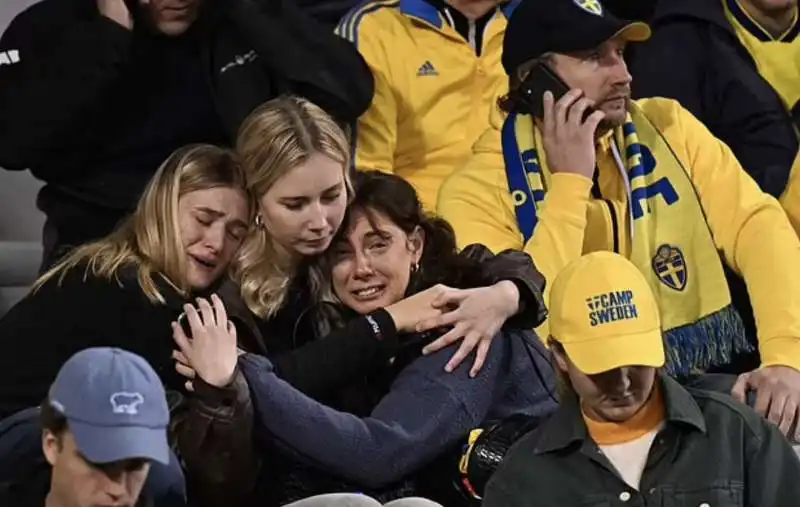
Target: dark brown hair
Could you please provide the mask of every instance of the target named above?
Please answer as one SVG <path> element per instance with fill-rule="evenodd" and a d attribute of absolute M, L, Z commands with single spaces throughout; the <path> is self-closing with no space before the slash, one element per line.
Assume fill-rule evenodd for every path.
<path fill-rule="evenodd" d="M 454 230 L 446 220 L 425 212 L 414 188 L 405 180 L 398 176 L 377 171 L 358 172 L 354 176 L 354 194 L 345 216 L 343 224 L 333 241 L 344 241 L 354 226 L 353 219 L 355 211 L 364 213 L 374 229 L 378 230 L 374 214 L 379 213 L 385 216 L 407 234 L 411 234 L 418 227 L 424 232 L 424 248 L 419 264 L 419 269 L 412 280 L 407 293 L 411 294 L 441 283 L 457 287 L 471 287 L 483 285 L 487 282 L 481 278 L 478 264 L 459 255 Z"/>
<path fill-rule="evenodd" d="M 41 404 L 39 418 L 42 429 L 50 432 L 57 437 L 59 437 L 68 429 L 68 425 L 66 417 L 52 406 L 48 397 L 48 399 Z"/>

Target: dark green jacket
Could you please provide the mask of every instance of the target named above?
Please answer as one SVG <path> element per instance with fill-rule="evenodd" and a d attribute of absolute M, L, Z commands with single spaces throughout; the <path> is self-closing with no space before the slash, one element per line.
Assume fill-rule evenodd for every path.
<path fill-rule="evenodd" d="M 727 395 L 683 388 L 672 379 L 662 376 L 661 382 L 667 407 L 667 423 L 653 443 L 638 491 L 627 485 L 588 434 L 576 399 L 567 400 L 547 422 L 523 438 L 512 448 L 501 467 L 489 482 L 482 507 L 635 507 L 648 506 L 669 507 L 702 506 L 725 507 L 797 507 L 800 503 L 800 461 L 778 429 L 748 408 L 735 402 Z"/>

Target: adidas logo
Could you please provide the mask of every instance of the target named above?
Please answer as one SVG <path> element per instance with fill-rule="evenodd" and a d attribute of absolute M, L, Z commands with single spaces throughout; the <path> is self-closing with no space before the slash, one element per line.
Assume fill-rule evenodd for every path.
<path fill-rule="evenodd" d="M 417 73 L 417 77 L 428 76 L 438 76 L 439 74 L 436 69 L 430 61 L 426 61 L 419 69 Z"/>
<path fill-rule="evenodd" d="M 8 51 L 0 51 L 0 65 L 9 65 L 14 64 L 20 62 L 19 50 L 10 50 Z"/>

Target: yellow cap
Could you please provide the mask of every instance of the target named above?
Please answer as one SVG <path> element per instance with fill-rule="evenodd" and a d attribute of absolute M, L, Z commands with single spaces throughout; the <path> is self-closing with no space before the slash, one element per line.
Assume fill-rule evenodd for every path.
<path fill-rule="evenodd" d="M 644 277 L 632 263 L 622 256 L 609 252 L 597 252 L 584 256 L 565 267 L 554 280 L 550 295 L 549 325 L 552 338 L 562 344 L 568 357 L 579 370 L 590 375 L 601 373 L 625 366 L 643 366 L 660 367 L 664 365 L 665 357 L 659 311 L 652 291 Z"/>

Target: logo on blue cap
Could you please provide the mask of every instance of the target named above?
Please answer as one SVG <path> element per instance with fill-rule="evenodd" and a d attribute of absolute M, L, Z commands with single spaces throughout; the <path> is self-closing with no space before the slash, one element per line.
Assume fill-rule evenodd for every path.
<path fill-rule="evenodd" d="M 144 397 L 139 393 L 118 392 L 113 394 L 110 399 L 114 414 L 123 414 L 134 415 L 138 414 L 138 406 L 144 403 Z"/>

